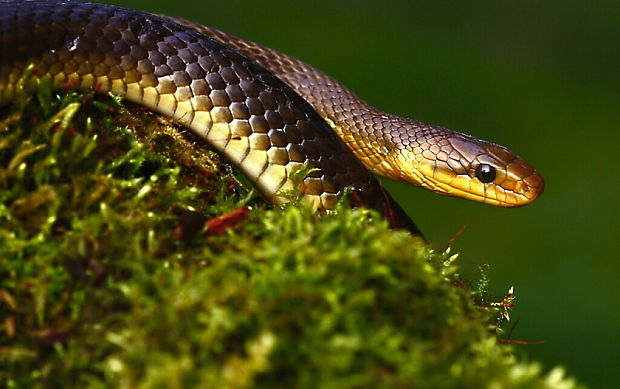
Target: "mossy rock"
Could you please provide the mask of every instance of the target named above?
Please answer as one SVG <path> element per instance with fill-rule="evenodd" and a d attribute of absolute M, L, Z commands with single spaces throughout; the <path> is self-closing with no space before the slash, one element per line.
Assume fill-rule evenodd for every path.
<path fill-rule="evenodd" d="M 294 200 L 283 209 L 265 205 L 247 182 L 192 135 L 168 121 L 110 98 L 72 92 L 52 93 L 47 85 L 40 85 L 1 111 L 0 129 L 0 381 L 10 388 L 106 387 L 137 388 L 578 388 L 572 379 L 564 378 L 561 367 L 544 374 L 538 364 L 516 360 L 509 345 L 498 342 L 513 296 L 495 301 L 489 298 L 485 273 L 478 282 L 461 279 L 454 254 L 434 252 L 406 232 L 391 231 L 376 212 L 342 206 L 333 214 L 320 216 Z"/>

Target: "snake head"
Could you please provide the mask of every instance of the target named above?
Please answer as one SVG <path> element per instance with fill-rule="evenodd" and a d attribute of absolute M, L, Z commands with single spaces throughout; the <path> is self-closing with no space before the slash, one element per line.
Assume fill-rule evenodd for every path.
<path fill-rule="evenodd" d="M 530 203 L 542 193 L 544 186 L 544 181 L 534 168 L 517 155 L 504 147 L 488 142 L 480 140 L 468 135 L 451 131 L 444 128 L 430 126 L 415 132 L 415 137 L 411 137 L 406 147 L 400 149 L 395 159 L 396 164 L 400 170 L 400 179 L 445 195 L 464 198 L 497 206 L 510 207 L 519 207 Z"/>

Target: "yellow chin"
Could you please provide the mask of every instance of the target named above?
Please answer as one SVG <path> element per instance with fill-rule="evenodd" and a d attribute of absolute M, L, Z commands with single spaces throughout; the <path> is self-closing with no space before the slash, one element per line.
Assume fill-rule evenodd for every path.
<path fill-rule="evenodd" d="M 401 171 L 400 177 L 396 179 L 427 189 L 442 195 L 457 197 L 501 207 L 518 207 L 531 203 L 543 190 L 527 184 L 526 180 L 535 181 L 541 180 L 535 171 L 532 176 L 525 179 L 514 180 L 507 174 L 500 172 L 496 181 L 500 181 L 506 187 L 493 183 L 484 183 L 466 174 L 457 174 L 446 168 L 436 168 L 433 163 L 426 160 L 418 161 L 414 167 L 410 160 L 405 164 L 399 164 Z"/>

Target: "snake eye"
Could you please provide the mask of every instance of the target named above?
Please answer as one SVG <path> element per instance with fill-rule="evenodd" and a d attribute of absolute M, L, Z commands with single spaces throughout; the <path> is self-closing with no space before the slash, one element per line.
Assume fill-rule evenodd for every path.
<path fill-rule="evenodd" d="M 496 169 L 490 165 L 488 164 L 481 164 L 476 168 L 475 173 L 476 177 L 483 183 L 488 183 L 493 182 L 496 176 Z"/>

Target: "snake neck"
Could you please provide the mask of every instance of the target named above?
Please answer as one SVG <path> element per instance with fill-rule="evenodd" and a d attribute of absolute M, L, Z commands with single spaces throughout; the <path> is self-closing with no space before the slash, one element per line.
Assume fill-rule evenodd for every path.
<path fill-rule="evenodd" d="M 544 186 L 542 177 L 529 164 L 506 148 L 462 133 L 384 112 L 364 102 L 348 89 L 333 78 L 305 63 L 282 53 L 219 31 L 193 24 L 195 28 L 200 29 L 257 62 L 275 74 L 312 105 L 368 170 L 379 175 L 425 188 L 441 194 L 465 198 L 494 205 L 512 207 L 528 204 L 541 194 Z M 490 176 L 481 176 L 480 169 L 491 170 Z"/>
<path fill-rule="evenodd" d="M 396 128 L 414 130 L 415 122 L 380 110 L 366 103 L 340 84 L 335 82 L 330 82 L 331 78 L 316 76 L 311 72 L 291 73 L 286 72 L 278 74 L 314 107 L 328 123 L 360 161 L 372 172 L 393 179 L 403 181 L 405 173 L 395 169 L 396 164 L 395 157 L 399 147 L 393 136 L 400 136 L 385 129 Z"/>

